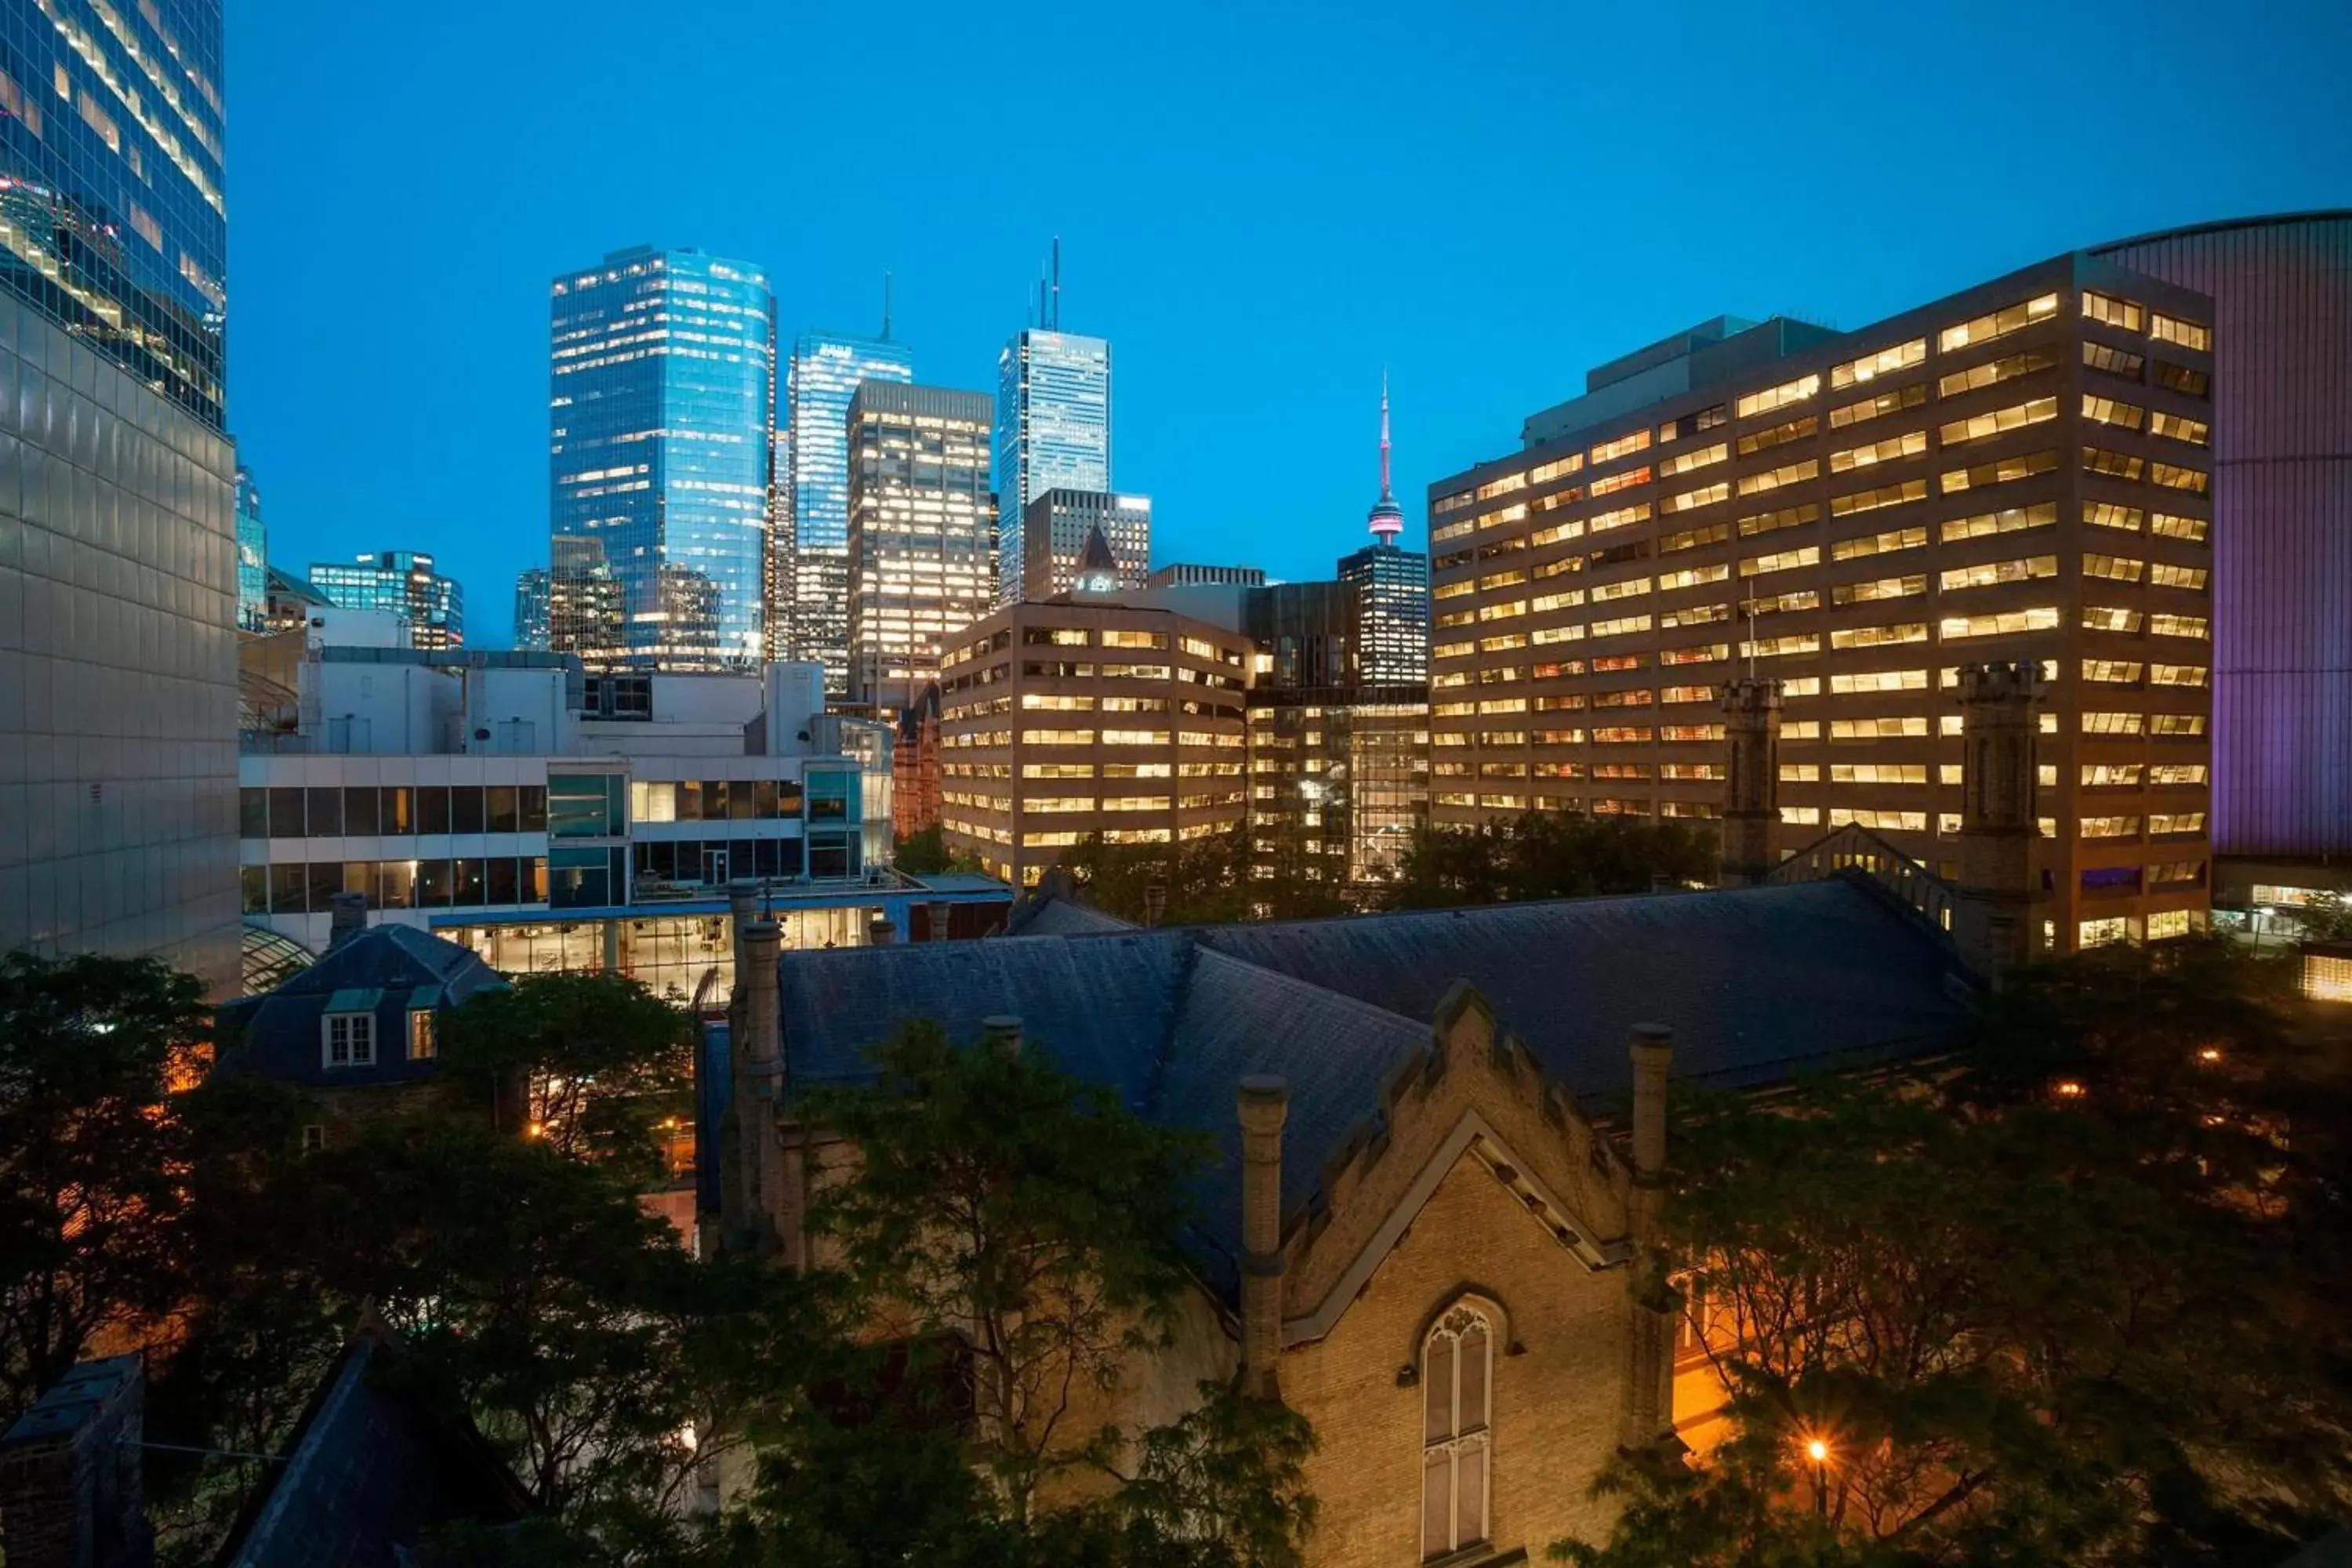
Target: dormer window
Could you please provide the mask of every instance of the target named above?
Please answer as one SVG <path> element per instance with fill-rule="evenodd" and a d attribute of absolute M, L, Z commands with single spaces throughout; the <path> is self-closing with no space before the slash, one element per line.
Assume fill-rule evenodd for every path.
<path fill-rule="evenodd" d="M 375 1060 L 373 1029 L 374 1016 L 372 1012 L 328 1013 L 323 1019 L 323 1064 L 331 1069 L 373 1066 Z"/>
<path fill-rule="evenodd" d="M 408 1026 L 407 1055 L 410 1060 L 430 1060 L 437 1057 L 437 1014 L 430 1008 L 411 1010 L 407 1015 Z"/>

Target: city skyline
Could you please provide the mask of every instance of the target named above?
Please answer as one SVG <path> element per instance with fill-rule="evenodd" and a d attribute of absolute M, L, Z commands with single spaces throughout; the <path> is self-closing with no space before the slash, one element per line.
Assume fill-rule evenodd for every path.
<path fill-rule="evenodd" d="M 1582 367 L 1720 312 L 1827 314 L 1851 327 L 2059 252 L 2183 223 L 2340 204 L 2352 113 L 2321 72 L 2347 18 L 2323 6 L 2220 36 L 2186 6 L 2158 6 L 2121 31 L 2062 16 L 2037 21 L 2030 51 L 1997 47 L 2021 24 L 1996 16 L 1822 17 L 1791 76 L 1751 81 L 1738 61 L 1793 40 L 1778 24 L 1734 12 L 1633 23 L 1622 47 L 1689 61 L 1685 89 L 1720 104 L 1742 147 L 1787 147 L 1816 168 L 1801 190 L 1727 174 L 1705 191 L 1664 176 L 1619 183 L 1605 204 L 1551 214 L 1547 195 L 1576 170 L 1631 156 L 1647 133 L 1630 79 L 1569 95 L 1538 85 L 1579 26 L 1502 11 L 1374 27 L 1325 26 L 1318 10 L 1268 18 L 1207 18 L 1167 39 L 1098 18 L 1047 18 L 1078 71 L 1192 70 L 1214 86 L 1218 121 L 1199 137 L 1168 138 L 1147 94 L 1114 94 L 1046 167 L 1012 177 L 992 160 L 944 166 L 921 202 L 879 202 L 841 175 L 866 157 L 911 159 L 944 132 L 949 84 L 1010 68 L 1013 45 L 943 9 L 904 60 L 914 107 L 879 121 L 861 112 L 854 28 L 794 40 L 793 80 L 812 95 L 782 184 L 745 95 L 676 95 L 656 131 L 581 161 L 565 128 L 592 99 L 593 45 L 621 20 L 593 2 L 559 30 L 528 7 L 481 19 L 428 2 L 397 28 L 258 0 L 232 37 L 237 319 L 231 426 L 269 495 L 273 543 L 287 560 L 331 559 L 378 540 L 414 541 L 474 589 L 486 640 L 502 640 L 506 584 L 543 558 L 545 279 L 631 241 L 699 246 L 768 268 L 782 334 L 871 321 L 883 271 L 896 271 L 895 335 L 920 345 L 928 383 L 989 391 L 1003 342 L 1026 321 L 1053 235 L 1064 239 L 1064 323 L 1113 342 L 1119 355 L 1118 482 L 1155 496 L 1169 560 L 1253 561 L 1280 577 L 1315 576 L 1363 519 L 1372 399 L 1390 367 L 1406 544 L 1422 544 L 1426 482 L 1497 454 L 1495 433 L 1577 392 Z M 423 269 L 405 335 L 417 352 L 391 356 L 367 420 L 314 394 L 337 361 L 315 325 L 343 309 L 350 282 L 306 258 L 374 254 L 387 206 L 436 209 L 464 268 Z M 458 40 L 519 65 L 517 101 L 493 107 L 497 160 L 538 170 L 493 209 L 450 205 L 434 192 L 478 110 L 431 58 Z M 1829 84 L 1868 80 L 1889 59 L 1969 61 L 1972 103 L 2035 102 L 2035 114 L 1916 118 L 1857 137 L 1858 104 Z M 2163 177 L 2150 178 L 2142 153 L 2100 134 L 2097 104 L 2046 98 L 2040 61 L 2072 55 L 2128 76 L 2169 108 Z M 371 460 L 382 447 L 439 450 L 452 428 L 468 435 L 432 517 Z M 1518 210 L 1507 247 L 1463 247 L 1436 218 Z M 1990 194 L 1979 203 L 1928 199 L 1927 170 L 1967 167 Z M 734 36 L 746 58 L 778 58 L 779 19 L 746 11 Z M 1382 113 L 1366 114 L 1362 83 L 1380 82 Z"/>

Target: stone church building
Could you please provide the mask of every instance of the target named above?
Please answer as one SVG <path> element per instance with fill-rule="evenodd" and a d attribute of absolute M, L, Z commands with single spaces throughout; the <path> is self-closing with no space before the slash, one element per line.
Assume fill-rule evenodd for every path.
<path fill-rule="evenodd" d="M 1771 865 L 1741 827 L 1771 815 L 1778 703 L 1768 681 L 1726 694 L 1732 735 L 1722 889 L 1198 929 L 1133 930 L 1086 910 L 1036 911 L 1003 939 L 776 954 L 774 927 L 746 923 L 741 973 L 780 976 L 738 994 L 726 1186 L 737 1225 L 751 1215 L 784 1260 L 800 1259 L 813 1130 L 791 1120 L 795 1091 L 866 1076 L 865 1051 L 910 1020 L 933 1019 L 960 1043 L 1011 1035 L 1154 1121 L 1211 1133 L 1220 1152 L 1197 1192 L 1198 1231 L 1185 1238 L 1197 1288 L 1178 1343 L 1122 1384 L 1130 1419 L 1166 1419 L 1212 1374 L 1285 1403 L 1312 1422 L 1318 1444 L 1307 1477 L 1321 1505 L 1307 1559 L 1334 1566 L 1540 1561 L 1552 1541 L 1606 1532 L 1612 1505 L 1589 1496 L 1590 1483 L 1622 1446 L 1654 1443 L 1705 1421 L 1713 1403 L 1702 1377 L 1675 1378 L 1676 1299 L 1639 1263 L 1663 1194 L 1671 1084 L 1766 1087 L 1811 1068 L 1937 1055 L 1961 1041 L 1979 988 L 2032 926 L 2020 836 L 2032 834 L 2032 669 L 1964 673 L 1972 767 L 2000 769 L 1996 787 L 1970 788 L 1962 866 L 2009 868 L 2010 886 L 1953 887 L 1855 827 Z"/>

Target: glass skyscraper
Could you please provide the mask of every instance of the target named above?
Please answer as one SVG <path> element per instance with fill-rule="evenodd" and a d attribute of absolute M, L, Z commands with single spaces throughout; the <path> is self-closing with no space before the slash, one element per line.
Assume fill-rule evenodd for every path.
<path fill-rule="evenodd" d="M 828 696 L 845 695 L 849 660 L 849 408 L 862 381 L 910 384 L 914 375 L 912 355 L 905 346 L 887 340 L 808 331 L 796 339 L 787 368 L 785 411 L 791 467 L 786 489 L 793 563 L 793 626 L 782 645 L 793 658 L 823 663 Z"/>
<path fill-rule="evenodd" d="M 313 563 L 309 570 L 309 583 L 332 605 L 341 608 L 390 611 L 409 626 L 414 647 L 441 652 L 464 647 L 462 587 L 457 581 L 437 573 L 432 554 L 414 552 L 390 551 L 360 555 L 353 563 Z"/>
<path fill-rule="evenodd" d="M 237 626 L 241 631 L 257 632 L 263 630 L 267 617 L 268 538 L 258 492 L 247 468 L 239 464 L 235 474 Z"/>
<path fill-rule="evenodd" d="M 548 651 L 551 647 L 551 573 L 549 568 L 530 568 L 518 575 L 513 604 L 513 647 L 526 651 Z"/>
<path fill-rule="evenodd" d="M 1000 354 L 995 451 L 1000 605 L 1016 603 L 1023 598 L 1024 559 L 1023 527 L 1027 507 L 1049 489 L 1108 491 L 1111 489 L 1111 352 L 1106 340 L 1031 327 L 1014 335 Z"/>
<path fill-rule="evenodd" d="M 1426 687 L 1429 679 L 1431 615 L 1430 564 L 1426 553 L 1402 549 L 1392 542 L 1377 542 L 1339 559 L 1337 577 L 1356 589 L 1360 605 L 1360 653 L 1364 681 L 1367 685 Z"/>
<path fill-rule="evenodd" d="M 755 664 L 765 657 L 764 588 L 771 486 L 773 342 L 770 289 L 760 268 L 686 249 L 663 251 L 639 247 L 609 254 L 601 265 L 553 281 L 551 341 L 551 536 L 595 541 L 621 587 L 625 619 L 620 664 L 653 669 L 714 669 Z"/>
<path fill-rule="evenodd" d="M 44 0 L 39 5 L 9 5 L 0 19 L 0 266 L 8 287 L 146 384 L 217 430 L 224 422 L 226 238 L 223 170 L 222 8 L 217 0 L 152 0 L 117 6 L 90 0 Z"/>
<path fill-rule="evenodd" d="M 223 430 L 226 225 L 223 192 L 222 9 L 218 0 L 42 0 L 0 7 L 0 532 L 13 570 L 0 578 L 0 952 L 159 953 L 226 997 L 238 985 L 237 537 L 234 447 Z"/>

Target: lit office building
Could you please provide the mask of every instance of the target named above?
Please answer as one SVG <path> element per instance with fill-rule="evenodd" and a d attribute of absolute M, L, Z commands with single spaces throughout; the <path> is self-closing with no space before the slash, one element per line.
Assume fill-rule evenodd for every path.
<path fill-rule="evenodd" d="M 0 706 L 0 752 L 13 763 L 0 794 L 0 950 L 161 954 L 226 995 L 238 982 L 235 809 L 238 589 L 235 455 L 224 424 L 226 275 L 221 6 L 214 0 L 156 0 L 134 7 L 50 0 L 11 9 L 0 33 L 0 365 L 24 471 L 50 477 L 0 496 L 0 532 L 17 538 L 0 684 L 24 700 Z"/>
<path fill-rule="evenodd" d="M 237 624 L 239 631 L 257 632 L 262 629 L 267 616 L 268 543 L 259 495 L 247 468 L 240 464 L 235 472 Z"/>
<path fill-rule="evenodd" d="M 465 647 L 462 585 L 436 572 L 433 555 L 420 552 L 388 551 L 361 555 L 352 563 L 312 563 L 309 572 L 309 583 L 332 605 L 346 609 L 389 611 L 409 628 L 412 647 L 432 652 Z"/>
<path fill-rule="evenodd" d="M 620 662 L 633 668 L 710 670 L 755 666 L 764 656 L 767 534 L 772 475 L 771 298 L 761 268 L 688 249 L 662 251 L 642 247 L 611 253 L 601 265 L 553 281 L 551 323 L 551 510 L 552 536 L 594 541 L 621 589 L 625 620 Z"/>
<path fill-rule="evenodd" d="M 1429 797 L 1427 692 L 1420 684 L 1378 685 L 1366 679 L 1364 601 L 1355 584 L 1342 580 L 1248 587 L 1239 598 L 1244 633 L 1253 644 L 1248 708 L 1249 826 L 1254 874 L 1323 882 L 1350 892 L 1365 891 L 1394 877 L 1414 827 L 1426 818 Z"/>
<path fill-rule="evenodd" d="M 513 646 L 519 651 L 551 651 L 551 574 L 548 568 L 533 568 L 518 574 L 513 608 Z"/>
<path fill-rule="evenodd" d="M 940 819 L 951 847 L 978 857 L 993 873 L 1016 885 L 1031 884 L 1066 851 L 1098 833 L 1107 844 L 1170 844 L 1234 831 L 1245 808 L 1245 703 L 1249 643 L 1232 630 L 1154 607 L 1066 599 L 1007 606 L 971 627 L 943 661 L 940 683 Z"/>
<path fill-rule="evenodd" d="M 1020 534 L 1026 559 L 1022 574 L 1022 598 L 1038 601 L 1070 592 L 1076 584 L 1080 557 L 1090 533 L 1100 532 L 1116 564 L 1118 587 L 1126 591 L 1144 588 L 1150 576 L 1151 503 L 1149 496 L 1055 487 L 1038 495 L 1027 507 Z"/>
<path fill-rule="evenodd" d="M 989 486 L 992 400 L 985 394 L 869 381 L 852 398 L 848 421 L 849 695 L 882 712 L 896 714 L 938 677 L 940 657 L 950 639 L 990 613 L 996 582 L 992 497 Z"/>
<path fill-rule="evenodd" d="M 1421 552 L 1402 549 L 1391 542 L 1377 542 L 1339 559 L 1336 568 L 1337 577 L 1355 591 L 1361 617 L 1360 655 L 1368 684 L 1425 688 L 1428 683 L 1431 610 L 1429 557 Z"/>
<path fill-rule="evenodd" d="M 999 603 L 1011 604 L 1024 597 L 1028 557 L 1023 532 L 1029 507 L 1050 489 L 1103 492 L 1111 489 L 1111 355 L 1109 343 L 1101 339 L 1032 327 L 1016 334 L 1000 353 L 994 479 L 998 500 Z"/>
<path fill-rule="evenodd" d="M 2207 910 L 2211 637 L 2211 300 L 2093 257 L 2070 254 L 1848 334 L 1785 321 L 1711 322 L 1591 372 L 1584 396 L 1528 418 L 1521 451 L 1432 486 L 1433 819 L 1467 824 L 1536 808 L 1713 821 L 1725 801 L 1723 683 L 1748 668 L 1786 682 L 1780 744 L 1780 853 L 1853 822 L 1948 876 L 1957 869 L 1962 801 L 1958 667 L 1988 659 L 2040 661 L 2051 688 L 2039 719 L 2040 944 L 2045 951 L 2187 933 Z"/>
<path fill-rule="evenodd" d="M 877 339 L 809 331 L 796 339 L 786 369 L 782 446 L 790 454 L 790 470 L 780 499 L 790 533 L 792 623 L 784 647 L 793 658 L 824 665 L 828 693 L 838 698 L 849 691 L 849 548 L 850 475 L 849 417 L 852 400 L 863 383 L 911 384 L 915 375 L 911 351 L 887 337 Z"/>

